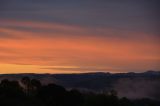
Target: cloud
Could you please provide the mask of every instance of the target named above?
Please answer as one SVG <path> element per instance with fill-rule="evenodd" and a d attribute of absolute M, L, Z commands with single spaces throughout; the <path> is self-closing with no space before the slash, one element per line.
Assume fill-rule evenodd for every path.
<path fill-rule="evenodd" d="M 84 70 L 88 71 L 95 70 L 99 70 L 96 67 L 104 67 L 102 71 L 109 69 L 113 72 L 118 71 L 137 71 L 142 70 L 140 71 L 151 69 L 155 69 L 155 70 L 159 69 L 159 63 L 160 59 L 159 52 L 159 47 L 155 41 L 148 38 L 144 39 L 140 35 L 139 39 L 123 39 L 115 37 L 109 37 L 105 38 L 101 36 L 74 36 L 66 34 L 62 34 L 56 33 L 56 35 L 52 35 L 52 33 L 47 33 L 43 32 L 39 33 L 30 31 L 10 29 L 6 29 L 5 32 L 12 35 L 21 37 L 24 39 L 0 39 L 0 47 L 4 49 L 0 53 L 1 63 L 20 64 L 45 65 L 53 66 L 55 65 L 66 66 L 70 66 L 72 65 L 80 67 Z M 61 69 L 61 73 L 62 71 L 69 72 L 65 69 Z M 93 68 L 87 67 L 89 66 L 96 66 Z M 52 70 L 54 73 L 54 69 L 49 69 Z M 80 71 L 80 68 L 76 70 Z M 74 70 L 73 68 L 69 70 Z M 109 65 L 111 68 L 108 68 Z M 79 31 L 79 27 L 78 29 L 77 31 Z M 12 51 L 5 51 L 10 50 Z M 142 40 L 143 39 L 143 43 Z"/>
<path fill-rule="evenodd" d="M 28 1 L 23 0 L 7 1 L 2 0 L 1 3 L 2 5 L 0 9 L 0 18 L 3 19 L 14 19 L 24 21 L 37 21 L 53 23 L 57 22 L 63 24 L 81 25 L 82 26 L 95 27 L 99 26 L 100 27 L 107 27 L 114 28 L 122 30 L 139 31 L 150 33 L 154 33 L 159 30 L 157 30 L 158 24 L 157 26 L 158 20 L 158 12 L 156 13 L 155 11 L 159 10 L 157 1 L 148 1 L 150 0 L 144 1 L 137 1 L 125 0 L 122 2 L 113 1 L 109 0 L 103 1 L 104 0 L 98 1 L 99 0 L 71 1 L 73 0 L 69 1 L 66 2 L 65 0 L 59 1 L 54 1 L 48 0 L 44 2 L 45 1 L 38 1 L 26 0 Z"/>
<path fill-rule="evenodd" d="M 155 1 L 131 1 L 125 0 L 122 2 L 107 0 L 98 0 L 72 1 L 53 1 L 49 0 L 45 1 L 22 0 L 8 1 L 0 0 L 0 53 L 1 63 L 43 65 L 79 66 L 78 70 L 82 69 L 90 71 L 91 70 L 95 70 L 98 68 L 88 68 L 88 66 L 105 67 L 106 70 L 108 66 L 114 67 L 114 69 L 120 68 L 120 71 L 133 70 L 137 71 L 142 70 L 148 69 L 148 68 L 157 70 L 159 67 L 160 56 L 159 43 L 160 39 L 157 24 L 159 20 L 155 17 L 159 16 L 153 11 L 157 9 Z"/>
<path fill-rule="evenodd" d="M 96 71 L 101 72 L 106 72 L 112 70 L 112 71 L 115 70 L 120 70 L 120 69 L 113 67 L 109 67 L 105 66 L 107 67 L 103 67 L 89 66 L 51 66 L 49 67 L 50 66 L 41 68 L 42 69 L 57 70 L 62 70 L 67 72 L 68 71 L 73 71 L 78 72 L 76 71 L 80 72 L 84 72 L 82 73 L 87 72 L 98 72 Z"/>
<path fill-rule="evenodd" d="M 159 42 L 159 36 L 155 35 L 157 34 L 152 34 L 143 32 L 139 32 L 124 30 L 117 29 L 106 27 L 90 27 L 75 25 L 68 24 L 54 23 L 43 22 L 35 21 L 25 21 L 7 20 L 0 20 L 0 33 L 2 33 L 1 37 L 13 37 L 18 38 L 30 36 L 33 37 L 39 36 L 40 37 L 50 37 L 63 36 L 74 37 L 83 36 L 93 37 L 98 38 L 96 37 L 101 37 L 105 39 L 111 38 L 118 39 L 123 39 L 127 40 L 134 39 L 140 40 L 138 39 L 144 39 L 150 41 Z M 23 33 L 25 34 L 22 34 Z"/>

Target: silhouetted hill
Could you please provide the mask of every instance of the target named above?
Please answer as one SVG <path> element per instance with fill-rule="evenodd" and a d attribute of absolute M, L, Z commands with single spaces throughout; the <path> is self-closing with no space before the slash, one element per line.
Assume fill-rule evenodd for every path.
<path fill-rule="evenodd" d="M 112 91 L 98 93 L 94 92 L 79 92 L 79 90 L 73 89 L 67 89 L 64 87 L 54 83 L 51 83 L 44 85 L 41 84 L 40 80 L 30 78 L 26 76 L 23 76 L 19 81 L 13 80 L 4 79 L 0 81 L 0 106 L 12 106 L 10 105 L 19 106 L 159 106 L 160 104 L 160 100 L 156 100 L 147 98 L 140 98 L 142 99 L 137 98 L 133 100 L 126 97 L 122 97 L 122 98 L 117 96 L 117 91 L 115 90 L 110 90 Z"/>
<path fill-rule="evenodd" d="M 79 90 L 84 92 L 88 91 L 101 92 L 105 92 L 109 91 L 113 89 L 117 91 L 119 96 L 121 97 L 126 96 L 124 97 L 135 98 L 151 98 L 155 99 L 160 98 L 160 91 L 159 93 L 160 85 L 160 71 L 146 71 L 148 72 L 138 73 L 131 72 L 129 73 L 114 73 L 116 74 L 108 73 L 91 73 L 71 74 L 25 74 L 6 74 L 0 75 L 0 80 L 2 79 L 19 80 L 23 77 L 25 76 L 29 76 L 31 78 L 37 79 L 39 80 L 45 85 L 49 83 L 53 83 L 61 85 L 68 89 L 74 88 L 79 89 Z"/>

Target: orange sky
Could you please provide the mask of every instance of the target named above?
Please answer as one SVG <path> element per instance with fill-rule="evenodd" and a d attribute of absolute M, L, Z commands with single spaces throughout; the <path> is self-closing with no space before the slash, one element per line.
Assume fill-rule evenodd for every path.
<path fill-rule="evenodd" d="M 143 32 L 136 32 L 125 30 L 117 30 L 109 28 L 90 28 L 82 26 L 71 25 L 65 24 L 52 23 L 48 23 L 32 21 L 26 21 L 4 20 L 0 20 L 1 25 L 0 30 L 0 73 L 68 73 L 91 72 L 95 72 L 99 71 L 108 72 L 124 72 L 133 71 L 137 72 L 149 70 L 151 69 L 156 70 L 160 69 L 159 65 L 160 61 L 159 38 Z M 35 28 L 37 30 L 31 30 Z M 126 36 L 130 35 L 130 37 Z"/>

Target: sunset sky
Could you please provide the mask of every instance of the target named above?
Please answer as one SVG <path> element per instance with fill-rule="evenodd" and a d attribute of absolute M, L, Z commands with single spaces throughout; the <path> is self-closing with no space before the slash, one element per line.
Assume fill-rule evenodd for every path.
<path fill-rule="evenodd" d="M 0 73 L 74 73 L 97 72 L 141 72 L 149 70 L 160 70 L 160 33 L 158 29 L 160 24 L 159 9 L 159 0 L 0 0 Z"/>

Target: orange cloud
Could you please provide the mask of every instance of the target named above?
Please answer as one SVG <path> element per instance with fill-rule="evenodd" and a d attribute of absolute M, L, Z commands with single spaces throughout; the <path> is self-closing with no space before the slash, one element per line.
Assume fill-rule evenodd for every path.
<path fill-rule="evenodd" d="M 136 71 L 141 70 L 156 69 L 160 69 L 158 64 L 160 61 L 160 54 L 159 45 L 158 41 L 154 40 L 155 38 L 144 34 L 138 33 L 129 33 L 138 36 L 138 39 L 133 38 L 129 38 L 111 37 L 101 36 L 95 33 L 91 33 L 91 29 L 88 29 L 84 27 L 77 27 L 66 25 L 61 25 L 44 23 L 30 22 L 11 22 L 6 23 L 5 21 L 0 25 L 4 26 L 0 28 L 0 32 L 8 35 L 13 37 L 9 38 L 0 38 L 0 57 L 1 69 L 0 73 L 5 73 L 20 72 L 19 69 L 23 69 L 27 72 L 28 67 L 31 71 L 43 73 L 50 72 L 58 73 L 61 72 L 83 72 L 84 67 L 92 67 L 88 69 L 94 69 L 98 71 L 105 71 L 104 69 L 107 71 L 118 72 L 134 70 Z M 58 32 L 38 32 L 15 29 L 4 27 L 5 23 L 10 26 L 11 24 L 19 26 L 24 26 L 36 28 L 40 28 L 54 30 L 59 30 L 64 33 Z M 58 69 L 50 69 L 52 68 L 45 69 L 40 66 L 65 66 L 64 68 Z M 113 34 L 112 30 L 108 30 L 100 29 L 105 35 L 109 34 Z M 69 70 L 65 70 L 66 66 L 82 67 L 81 68 Z M 13 64 L 6 67 L 2 64 Z M 15 67 L 11 67 L 14 64 L 20 64 Z M 67 33 L 70 32 L 77 32 L 75 33 Z M 24 64 L 29 64 L 25 67 Z M 103 68 L 97 68 L 102 66 Z M 75 34 L 78 33 L 78 36 Z"/>

